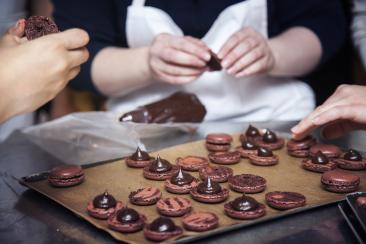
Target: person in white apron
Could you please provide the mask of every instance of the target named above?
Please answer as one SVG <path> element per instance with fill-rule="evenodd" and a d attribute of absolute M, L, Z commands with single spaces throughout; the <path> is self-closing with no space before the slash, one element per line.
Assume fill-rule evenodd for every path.
<path fill-rule="evenodd" d="M 285 11 L 282 1 L 253 0 L 239 1 L 228 1 L 236 4 L 225 5 L 201 40 L 193 38 L 190 43 L 197 42 L 196 47 L 203 45 L 222 56 L 224 69 L 216 72 L 199 72 L 193 80 L 177 78 L 177 84 L 168 77 L 159 76 L 153 60 L 160 53 L 153 51 L 157 44 L 164 45 L 164 36 L 178 41 L 169 43 L 173 46 L 187 37 L 183 30 L 166 11 L 154 6 L 168 5 L 174 9 L 174 3 L 167 1 L 148 1 L 149 7 L 144 0 L 122 1 L 107 1 L 102 3 L 92 0 L 88 6 L 90 11 L 79 13 L 85 4 L 80 1 L 73 2 L 72 6 L 60 0 L 55 0 L 56 20 L 61 22 L 64 28 L 75 26 L 86 27 L 95 43 L 91 46 L 92 60 L 82 72 L 80 83 L 92 82 L 98 91 L 110 97 L 107 108 L 122 114 L 145 104 L 164 98 L 177 91 L 184 91 L 195 93 L 207 108 L 206 121 L 243 121 L 278 120 L 297 120 L 302 118 L 314 108 L 314 95 L 309 86 L 304 83 L 291 78 L 281 78 L 305 75 L 313 69 L 322 58 L 322 47 L 328 44 L 317 33 L 338 23 L 337 30 L 331 33 L 339 33 L 342 28 L 338 21 L 330 18 L 336 14 L 340 5 L 338 1 L 328 1 L 325 5 L 321 2 L 312 1 L 295 5 L 290 1 L 285 1 L 296 11 Z M 296 29 L 297 25 L 304 26 L 303 30 L 311 35 L 316 44 L 310 48 L 306 47 L 309 41 L 299 38 L 292 40 L 292 45 L 282 47 L 289 55 L 303 49 L 303 56 L 290 59 L 283 55 L 278 58 L 278 50 L 272 52 L 277 59 L 275 64 L 281 63 L 282 67 L 294 67 L 300 69 L 305 66 L 303 57 L 316 50 L 318 52 L 306 72 L 291 71 L 282 73 L 261 72 L 255 75 L 249 75 L 225 63 L 229 52 L 223 51 L 230 41 L 233 35 L 249 27 L 264 40 L 266 48 L 280 35 L 287 33 L 287 29 Z M 269 23 L 276 23 L 276 16 L 270 15 L 271 19 L 268 19 L 271 4 L 283 9 L 279 14 L 288 15 L 295 13 L 308 21 L 321 18 L 326 14 L 325 24 L 320 27 L 308 28 L 296 19 L 278 32 L 274 35 L 273 29 L 270 29 L 271 38 L 267 44 Z M 190 7 L 199 6 L 210 12 L 209 2 L 203 1 L 190 1 Z M 118 41 L 118 34 L 127 38 L 127 43 Z M 183 1 L 176 1 L 176 5 L 183 6 Z M 169 56 L 162 48 L 161 55 Z M 301 9 L 296 10 L 297 5 L 302 5 Z M 192 9 L 192 15 L 198 12 Z M 316 9 L 316 15 L 310 15 Z M 201 16 L 194 16 L 199 20 Z M 331 34 L 326 38 L 333 38 Z M 186 68 L 191 65 L 185 63 Z M 328 10 L 329 4 L 333 7 Z M 200 57 L 207 61 L 206 57 Z M 199 5 L 204 2 L 205 6 Z M 340 43 L 334 38 L 335 42 Z"/>

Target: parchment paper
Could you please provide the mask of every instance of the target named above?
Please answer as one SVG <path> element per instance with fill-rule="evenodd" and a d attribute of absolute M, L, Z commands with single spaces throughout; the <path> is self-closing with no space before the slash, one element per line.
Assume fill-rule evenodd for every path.
<path fill-rule="evenodd" d="M 142 175 L 142 169 L 133 169 L 126 166 L 123 160 L 113 162 L 85 169 L 86 181 L 82 184 L 78 186 L 67 188 L 55 188 L 50 186 L 46 180 L 30 183 L 24 183 L 29 187 L 43 194 L 59 203 L 98 228 L 105 230 L 118 240 L 133 243 L 150 243 L 144 237 L 142 231 L 132 234 L 122 234 L 108 229 L 106 221 L 98 220 L 88 216 L 86 209 L 87 203 L 98 194 L 102 193 L 106 189 L 118 199 L 147 216 L 149 222 L 159 216 L 156 209 L 155 205 L 146 207 L 136 206 L 128 202 L 128 196 L 130 192 L 142 187 L 153 186 L 157 187 L 163 192 L 163 198 L 176 196 L 165 191 L 163 181 L 153 181 L 145 179 Z M 282 211 L 275 210 L 267 206 L 267 215 L 257 220 L 245 221 L 235 220 L 228 217 L 224 214 L 223 207 L 224 203 L 212 204 L 206 204 L 197 202 L 192 199 L 193 207 L 193 211 L 209 211 L 218 215 L 220 219 L 220 228 L 209 232 L 199 233 L 186 231 L 178 238 L 187 237 L 191 237 L 197 235 L 206 235 L 217 232 L 228 230 L 237 224 L 244 226 L 315 207 L 344 199 L 344 194 L 340 194 L 328 192 L 322 189 L 320 181 L 321 174 L 308 171 L 301 168 L 301 160 L 288 156 L 285 149 L 275 152 L 280 158 L 280 163 L 274 166 L 266 167 L 255 166 L 249 163 L 248 159 L 241 159 L 240 163 L 230 166 L 234 170 L 234 174 L 250 173 L 262 176 L 267 180 L 267 187 L 264 192 L 250 195 L 260 202 L 265 203 L 264 194 L 270 191 L 293 191 L 301 193 L 305 195 L 307 199 L 307 205 L 302 208 L 292 210 Z M 173 163 L 178 156 L 194 155 L 201 156 L 207 156 L 207 151 L 204 146 L 204 140 L 191 143 L 185 144 L 162 150 L 151 154 L 155 156 L 159 155 Z M 366 184 L 364 180 L 366 177 L 366 171 L 355 171 L 353 172 L 361 177 L 360 191 L 366 191 Z M 229 201 L 239 196 L 241 194 L 230 191 Z M 181 217 L 172 218 L 176 224 L 181 225 Z M 233 146 L 239 145 L 238 138 L 236 134 Z M 227 183 L 221 183 L 222 187 L 228 188 Z M 198 173 L 194 171 L 193 175 L 198 178 Z M 190 199 L 190 195 L 181 195 L 184 196 Z"/>

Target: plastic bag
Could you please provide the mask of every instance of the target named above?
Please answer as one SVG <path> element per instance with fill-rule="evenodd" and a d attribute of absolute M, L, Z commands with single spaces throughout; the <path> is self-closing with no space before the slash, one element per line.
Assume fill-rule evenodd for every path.
<path fill-rule="evenodd" d="M 153 124 L 123 123 L 118 120 L 120 114 L 116 114 L 111 112 L 89 112 L 85 113 L 76 113 L 45 123 L 23 129 L 22 133 L 33 142 L 41 148 L 62 161 L 66 163 L 79 164 L 90 163 L 128 156 L 136 150 L 137 146 L 150 152 L 151 148 L 146 148 L 145 142 L 149 142 L 155 138 L 161 137 L 178 131 L 193 132 L 197 129 L 198 124 L 188 123 L 162 124 Z"/>

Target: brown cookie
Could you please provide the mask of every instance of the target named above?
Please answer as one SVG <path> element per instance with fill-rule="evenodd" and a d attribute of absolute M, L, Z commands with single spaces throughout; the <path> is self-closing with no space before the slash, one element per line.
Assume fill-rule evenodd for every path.
<path fill-rule="evenodd" d="M 52 168 L 51 170 L 48 177 L 48 181 L 52 186 L 59 187 L 67 187 L 74 186 L 80 184 L 84 181 L 84 173 L 81 167 L 77 165 L 62 165 Z"/>
<path fill-rule="evenodd" d="M 306 203 L 306 197 L 303 195 L 299 193 L 293 192 L 287 192 L 273 191 L 275 192 L 270 192 L 265 195 L 266 200 L 268 205 L 272 207 L 281 210 L 285 210 L 300 207 L 305 205 Z"/>
<path fill-rule="evenodd" d="M 188 156 L 184 157 L 178 157 L 176 160 L 176 164 L 181 167 L 185 170 L 190 171 L 197 171 L 201 168 L 205 167 L 209 165 L 208 159 L 204 157 L 196 156 Z"/>
<path fill-rule="evenodd" d="M 190 190 L 198 185 L 199 180 L 195 178 L 191 175 L 189 173 L 183 172 L 180 168 L 177 174 L 174 175 L 169 179 L 165 181 L 165 188 L 168 192 L 178 194 L 185 194 L 190 192 Z"/>
<path fill-rule="evenodd" d="M 173 217 L 182 216 L 187 213 L 191 211 L 192 206 L 191 201 L 185 198 L 179 197 L 173 197 L 171 198 L 161 199 L 157 202 L 156 206 L 159 213 L 163 215 Z"/>
<path fill-rule="evenodd" d="M 209 153 L 208 157 L 211 162 L 218 164 L 226 165 L 235 164 L 240 162 L 240 158 L 241 156 L 239 152 L 237 151 L 229 151 L 227 152 L 215 152 Z"/>
<path fill-rule="evenodd" d="M 119 210 L 109 218 L 107 222 L 110 229 L 123 233 L 131 233 L 136 232 L 142 230 L 146 221 L 146 217 L 144 215 L 140 214 L 135 210 L 130 208 L 125 207 Z"/>
<path fill-rule="evenodd" d="M 266 181 L 263 177 L 251 174 L 241 174 L 239 175 L 231 176 L 228 181 L 229 185 L 230 188 L 235 191 L 243 193 L 256 193 L 264 191 L 264 190 L 266 186 Z"/>
<path fill-rule="evenodd" d="M 182 234 L 182 228 L 178 226 L 176 226 L 172 220 L 168 218 L 164 217 L 159 217 L 149 224 L 145 225 L 144 232 L 144 236 L 148 239 L 154 241 L 163 241 L 172 237 L 175 236 Z"/>
<path fill-rule="evenodd" d="M 88 203 L 87 208 L 88 214 L 93 217 L 100 219 L 106 219 L 113 214 L 118 210 L 124 207 L 124 204 L 120 201 L 116 201 L 116 199 L 106 191 L 104 193 L 96 196 L 93 200 Z"/>
<path fill-rule="evenodd" d="M 219 223 L 219 219 L 214 213 L 206 212 L 194 212 L 183 217 L 183 218 L 182 222 L 185 229 L 190 231 L 201 232 L 214 229 L 218 227 Z"/>
<path fill-rule="evenodd" d="M 149 187 L 145 188 L 142 188 L 132 192 L 129 195 L 129 199 L 131 203 L 138 205 L 144 206 L 148 205 L 152 205 L 156 203 L 161 197 L 162 195 L 161 191 L 157 188 L 153 187 Z"/>
<path fill-rule="evenodd" d="M 277 155 L 273 154 L 271 150 L 266 148 L 260 147 L 259 149 L 258 147 L 257 154 L 255 155 L 250 155 L 249 158 L 251 163 L 258 166 L 270 166 L 275 165 L 279 162 L 279 158 Z"/>
<path fill-rule="evenodd" d="M 311 157 L 316 155 L 315 154 L 319 151 L 320 151 L 324 154 L 329 158 L 336 158 L 340 156 L 341 155 L 341 151 L 339 147 L 335 145 L 329 144 L 314 144 L 309 150 L 309 154 Z"/>
<path fill-rule="evenodd" d="M 46 35 L 59 32 L 57 25 L 49 18 L 44 16 L 31 16 L 26 20 L 25 25 L 25 35 L 29 41 L 43 36 Z"/>
<path fill-rule="evenodd" d="M 230 168 L 223 166 L 206 166 L 208 167 L 201 168 L 199 171 L 199 175 L 202 180 L 206 180 L 208 176 L 209 177 L 210 177 L 212 181 L 219 182 L 225 182 L 227 181 L 229 177 L 233 175 L 233 170 Z"/>
<path fill-rule="evenodd" d="M 224 205 L 224 210 L 227 215 L 232 218 L 244 220 L 247 220 L 256 219 L 265 215 L 266 214 L 265 205 L 257 202 L 254 198 L 244 195 L 242 196 L 237 198 L 232 201 L 229 202 Z"/>
<path fill-rule="evenodd" d="M 287 150 L 289 155 L 295 157 L 304 158 L 308 157 L 310 147 L 316 144 L 316 139 L 310 135 L 300 140 L 296 140 L 292 139 L 287 142 Z"/>
<path fill-rule="evenodd" d="M 333 159 L 330 159 L 320 151 L 311 158 L 303 160 L 302 163 L 302 167 L 305 169 L 310 171 L 323 173 L 330 170 L 337 168 L 337 165 Z"/>
<path fill-rule="evenodd" d="M 211 133 L 206 136 L 206 146 L 207 150 L 214 152 L 222 152 L 230 150 L 231 146 L 231 143 L 233 140 L 232 136 L 228 134 L 222 133 Z"/>
<path fill-rule="evenodd" d="M 195 200 L 206 203 L 216 203 L 225 201 L 228 198 L 229 194 L 229 190 L 225 188 L 221 188 L 220 184 L 211 180 L 209 176 L 205 181 L 201 183 L 190 191 L 191 197 Z"/>
<path fill-rule="evenodd" d="M 353 149 L 350 149 L 339 158 L 335 159 L 335 161 L 338 165 L 340 168 L 348 170 L 362 170 L 366 169 L 366 158 L 362 157 L 362 155 L 357 151 Z"/>
<path fill-rule="evenodd" d="M 159 180 L 157 181 L 169 179 L 170 177 L 178 172 L 178 166 L 174 165 L 173 165 L 168 161 L 164 159 L 163 159 L 159 156 L 157 156 L 156 160 L 147 166 L 143 169 L 143 174 L 145 178 L 152 180 Z"/>
<path fill-rule="evenodd" d="M 155 161 L 155 158 L 150 156 L 147 152 L 143 151 L 138 147 L 136 150 L 137 151 L 125 160 L 126 164 L 130 167 L 137 168 L 143 168 L 147 166 L 151 163 Z"/>
<path fill-rule="evenodd" d="M 285 141 L 283 138 L 279 138 L 275 133 L 268 129 L 267 129 L 265 133 L 260 137 L 255 138 L 254 143 L 258 146 L 267 148 L 271 150 L 276 150 L 281 149 L 284 145 Z"/>

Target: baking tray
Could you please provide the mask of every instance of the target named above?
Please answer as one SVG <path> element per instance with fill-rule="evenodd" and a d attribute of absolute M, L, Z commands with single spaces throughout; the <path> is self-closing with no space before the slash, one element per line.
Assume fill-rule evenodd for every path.
<path fill-rule="evenodd" d="M 345 219 L 350 228 L 354 234 L 358 242 L 362 244 L 363 242 L 364 244 L 365 237 L 365 233 L 360 223 L 355 215 L 352 210 L 349 204 L 345 201 L 341 201 L 338 205 L 338 207 L 340 211 Z"/>
<path fill-rule="evenodd" d="M 22 178 L 21 183 L 55 201 L 98 228 L 107 232 L 118 240 L 133 243 L 151 243 L 144 238 L 143 231 L 131 234 L 122 234 L 108 229 L 106 221 L 94 219 L 87 214 L 86 207 L 88 202 L 106 189 L 118 199 L 146 215 L 149 222 L 159 216 L 155 206 L 136 206 L 128 203 L 128 193 L 142 187 L 151 186 L 158 187 L 163 193 L 163 197 L 171 197 L 176 195 L 164 191 L 164 182 L 147 180 L 142 175 L 142 169 L 128 168 L 122 159 L 84 166 L 86 181 L 80 185 L 68 188 L 55 188 L 49 185 L 46 179 L 48 173 Z M 240 163 L 228 166 L 234 170 L 234 174 L 250 173 L 262 176 L 267 180 L 267 187 L 264 192 L 251 195 L 260 202 L 265 203 L 264 195 L 270 191 L 292 191 L 299 192 L 305 195 L 307 199 L 307 205 L 300 208 L 284 211 L 275 210 L 267 206 L 267 215 L 257 220 L 235 220 L 228 217 L 224 214 L 223 207 L 224 203 L 212 204 L 200 203 L 192 200 L 193 211 L 210 211 L 218 215 L 220 219 L 220 225 L 217 229 L 201 233 L 186 231 L 180 236 L 170 240 L 170 242 L 183 243 L 255 224 L 289 215 L 339 201 L 345 198 L 344 194 L 331 193 L 323 190 L 320 182 L 321 174 L 308 171 L 301 168 L 301 160 L 288 156 L 285 148 L 274 152 L 280 157 L 280 163 L 274 166 L 266 167 L 254 166 L 246 159 L 241 159 Z M 160 156 L 174 163 L 177 157 L 190 155 L 207 156 L 207 151 L 203 140 L 171 147 L 152 153 L 153 156 Z M 230 191 L 228 202 L 241 194 Z M 360 191 L 366 191 L 366 183 L 361 179 Z M 239 145 L 238 135 L 234 135 L 233 147 Z M 366 171 L 358 171 L 354 173 L 365 179 Z M 181 217 L 173 218 L 174 222 L 181 226 Z M 198 173 L 193 171 L 192 176 L 198 177 Z M 228 188 L 227 182 L 220 186 Z M 190 198 L 188 194 L 183 196 Z"/>

